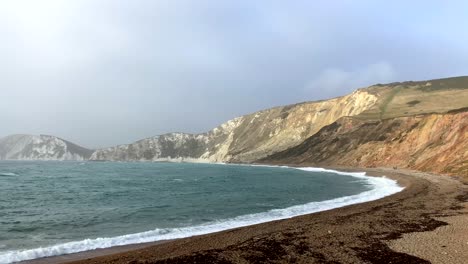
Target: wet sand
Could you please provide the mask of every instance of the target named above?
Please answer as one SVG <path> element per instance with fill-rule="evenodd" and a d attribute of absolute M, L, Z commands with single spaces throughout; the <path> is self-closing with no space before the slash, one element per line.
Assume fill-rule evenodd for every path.
<path fill-rule="evenodd" d="M 69 261 L 74 264 L 105 263 L 291 263 L 428 263 L 436 260 L 432 255 L 433 251 L 418 251 L 418 247 L 406 246 L 425 241 L 419 248 L 440 247 L 438 236 L 442 233 L 446 238 L 443 244 L 446 252 L 460 251 L 460 240 L 465 238 L 459 234 L 468 224 L 468 213 L 464 206 L 468 198 L 468 186 L 450 177 L 411 171 L 380 168 L 376 169 L 363 169 L 335 168 L 344 171 L 366 171 L 370 175 L 379 176 L 384 175 L 394 179 L 407 188 L 400 193 L 378 200 L 307 215 L 204 235 L 170 241 L 112 248 L 32 261 L 26 263 L 61 263 Z M 463 263 L 466 255 L 460 254 L 451 254 L 448 263 Z M 456 219 L 456 225 L 449 225 L 449 219 Z M 432 238 L 423 237 L 427 234 L 431 234 Z"/>

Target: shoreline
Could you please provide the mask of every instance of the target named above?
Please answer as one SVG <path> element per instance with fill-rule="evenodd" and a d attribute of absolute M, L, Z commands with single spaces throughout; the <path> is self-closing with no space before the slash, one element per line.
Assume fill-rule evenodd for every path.
<path fill-rule="evenodd" d="M 372 186 L 369 190 L 354 194 L 321 201 L 314 201 L 303 204 L 298 204 L 283 208 L 279 208 L 261 212 L 236 216 L 218 221 L 182 228 L 173 232 L 163 233 L 153 230 L 110 237 L 87 239 L 21 251 L 14 251 L 5 255 L 9 261 L 32 261 L 45 259 L 46 264 L 54 259 L 60 262 L 92 256 L 93 257 L 141 248 L 152 243 L 160 244 L 161 242 L 203 235 L 275 221 L 330 210 L 350 205 L 376 200 L 399 192 L 404 189 L 396 181 L 383 177 L 372 177 L 361 171 L 350 172 L 321 168 L 266 165 L 256 164 L 220 164 L 225 165 L 249 167 L 266 167 L 276 169 L 298 170 L 308 173 L 328 173 L 344 177 L 348 177 L 363 181 L 365 185 Z"/>
<path fill-rule="evenodd" d="M 298 238 L 286 231 L 293 226 L 295 230 L 307 228 L 310 224 L 303 227 L 297 223 L 305 224 L 305 219 L 315 218 L 312 222 L 316 226 L 310 236 L 317 240 L 329 240 L 342 227 L 327 227 L 331 216 L 344 214 L 354 215 L 358 212 L 362 213 L 370 209 L 374 210 L 376 204 L 395 204 L 395 201 L 405 201 L 405 197 L 413 197 L 413 193 L 427 193 L 428 189 L 434 189 L 435 182 L 431 183 L 427 178 L 431 174 L 389 169 L 366 169 L 333 167 L 328 169 L 334 169 L 347 172 L 359 172 L 364 171 L 371 176 L 385 176 L 397 181 L 399 185 L 406 187 L 403 191 L 375 200 L 350 205 L 320 212 L 312 213 L 281 220 L 277 220 L 201 235 L 165 241 L 160 241 L 107 248 L 21 262 L 22 263 L 62 263 L 72 261 L 76 263 L 127 263 L 131 260 L 136 262 L 150 260 L 155 263 L 164 262 L 179 262 L 183 259 L 189 262 L 198 261 L 217 262 L 221 260 L 233 263 L 250 258 L 243 256 L 251 252 L 257 252 L 259 260 L 263 257 L 273 260 L 268 256 L 285 247 L 291 247 L 291 243 L 295 245 L 298 241 L 306 240 L 307 236 Z M 412 220 L 427 222 L 423 225 L 425 229 L 432 230 L 439 226 L 443 225 L 443 222 L 425 218 Z M 394 252 L 384 245 L 378 242 L 379 252 L 393 252 L 391 255 L 401 258 L 402 254 L 406 261 L 414 258 L 408 255 Z M 387 232 L 387 236 L 397 237 L 404 233 L 425 230 L 415 230 L 415 227 L 403 230 L 397 226 L 392 232 Z M 329 257 L 321 252 L 315 252 L 313 258 L 321 261 L 325 260 L 330 261 L 334 259 L 349 260 L 353 258 Z M 438 179 L 449 183 L 453 187 L 459 187 L 460 183 L 448 177 L 431 175 L 433 181 Z M 273 236 L 274 245 L 262 245 L 263 253 L 259 255 L 255 245 L 263 241 L 271 242 L 271 236 Z M 297 258 L 297 250 L 285 250 L 282 255 Z M 355 251 L 361 260 L 367 259 L 371 256 L 362 251 Z M 344 221 L 343 227 L 356 224 L 352 221 Z M 346 248 L 346 242 L 338 243 L 338 249 L 342 247 Z M 349 239 L 354 238 L 352 234 L 343 235 Z M 452 203 L 451 197 L 447 197 L 445 202 Z M 376 248 L 375 241 L 368 246 Z M 284 236 L 287 232 L 287 238 L 288 242 L 284 242 Z M 307 252 L 305 243 L 302 250 Z M 254 245 L 245 247 L 245 243 Z M 337 251 L 331 248 L 325 251 Z M 236 252 L 236 256 L 232 256 L 232 251 Z M 318 231 L 327 229 L 325 233 Z M 422 218 L 422 213 L 416 218 Z M 362 243 L 360 247 L 367 248 Z M 289 262 L 294 259 L 284 261 Z"/>
<path fill-rule="evenodd" d="M 368 175 L 364 172 L 360 171 L 353 172 L 313 167 L 280 166 L 259 164 L 221 164 L 226 165 L 256 167 L 266 167 L 278 169 L 299 170 L 308 173 L 329 173 L 337 175 L 341 177 L 349 177 L 365 181 L 367 185 L 372 186 L 371 189 L 356 194 L 320 201 L 314 201 L 303 204 L 293 205 L 289 207 L 273 209 L 267 211 L 245 215 L 241 215 L 218 222 L 208 223 L 202 225 L 187 227 L 193 231 L 187 230 L 178 235 L 167 235 L 159 234 L 155 236 L 148 234 L 155 232 L 151 230 L 134 234 L 130 234 L 114 237 L 108 237 L 76 241 L 53 246 L 23 251 L 18 251 L 22 255 L 17 258 L 24 258 L 31 257 L 35 255 L 36 259 L 23 260 L 23 263 L 29 261 L 35 263 L 48 263 L 52 261 L 59 263 L 70 260 L 79 259 L 92 256 L 93 257 L 142 248 L 149 245 L 162 243 L 173 240 L 215 233 L 238 228 L 276 221 L 319 212 L 331 210 L 342 207 L 376 200 L 399 192 L 405 188 L 400 186 L 396 181 L 384 177 L 380 179 Z M 112 246 L 101 248 L 94 243 L 112 245 Z M 77 250 L 79 247 L 83 250 L 67 253 L 68 249 Z M 142 242 L 134 242 L 136 238 Z M 37 254 L 44 255 L 38 258 Z M 56 255 L 46 256 L 51 253 Z M 63 254 L 56 254 L 60 251 Z"/>

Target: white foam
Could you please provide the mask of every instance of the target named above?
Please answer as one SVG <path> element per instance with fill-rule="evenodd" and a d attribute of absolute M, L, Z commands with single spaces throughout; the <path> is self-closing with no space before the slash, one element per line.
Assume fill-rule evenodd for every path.
<path fill-rule="evenodd" d="M 10 176 L 8 177 L 18 176 L 16 173 L 2 172 L 0 172 L 0 176 Z"/>
<path fill-rule="evenodd" d="M 343 172 L 318 168 L 308 168 L 296 168 L 304 171 L 323 172 L 328 172 L 365 179 L 374 188 L 359 194 L 318 202 L 313 202 L 282 209 L 276 209 L 265 212 L 240 216 L 230 219 L 213 222 L 206 224 L 195 226 L 179 228 L 157 229 L 145 232 L 114 237 L 105 238 L 87 239 L 80 241 L 70 242 L 52 246 L 26 250 L 9 251 L 0 253 L 0 264 L 9 263 L 40 258 L 73 253 L 117 246 L 181 238 L 205 234 L 251 225 L 277 220 L 285 219 L 301 215 L 328 210 L 353 204 L 376 200 L 404 190 L 395 181 L 384 177 L 367 177 L 364 172 Z"/>

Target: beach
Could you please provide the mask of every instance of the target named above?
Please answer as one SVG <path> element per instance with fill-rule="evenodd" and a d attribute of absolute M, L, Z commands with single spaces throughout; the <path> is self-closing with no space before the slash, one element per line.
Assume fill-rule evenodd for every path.
<path fill-rule="evenodd" d="M 365 169 L 333 168 L 343 171 L 366 171 L 368 175 L 390 177 L 406 188 L 399 193 L 374 201 L 352 205 L 327 211 L 306 215 L 203 235 L 169 241 L 126 246 L 29 261 L 24 263 L 73 263 L 77 264 L 92 263 L 325 263 L 430 263 L 461 263 L 468 258 L 467 253 L 468 241 L 463 240 L 468 222 L 466 204 L 468 197 L 468 185 L 451 177 L 413 171 L 388 168 Z M 417 247 L 443 249 L 443 253 L 437 254 L 438 250 L 422 250 Z M 421 236 L 435 237 L 444 239 L 421 238 Z"/>

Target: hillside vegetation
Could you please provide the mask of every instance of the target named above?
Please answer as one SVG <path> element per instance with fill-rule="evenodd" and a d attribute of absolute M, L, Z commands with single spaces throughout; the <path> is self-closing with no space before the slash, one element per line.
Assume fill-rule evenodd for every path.
<path fill-rule="evenodd" d="M 385 85 L 377 85 L 366 88 L 369 92 L 376 95 L 379 99 L 375 106 L 360 114 L 359 117 L 365 119 L 382 119 L 430 113 L 445 113 L 451 110 L 463 108 L 468 106 L 468 77 L 456 77 L 452 78 L 418 82 L 412 82 L 396 83 Z"/>

